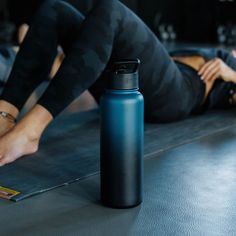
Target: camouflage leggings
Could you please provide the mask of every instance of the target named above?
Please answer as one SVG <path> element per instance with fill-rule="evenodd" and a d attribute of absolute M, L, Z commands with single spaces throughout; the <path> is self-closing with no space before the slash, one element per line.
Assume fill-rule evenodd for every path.
<path fill-rule="evenodd" d="M 98 101 L 104 87 L 103 73 L 109 63 L 116 60 L 137 58 L 141 59 L 140 74 L 140 89 L 144 96 L 145 102 L 145 117 L 154 121 L 172 121 L 188 116 L 195 105 L 193 99 L 197 96 L 196 86 L 200 86 L 197 82 L 194 91 L 191 84 L 183 75 L 156 37 L 142 21 L 130 10 L 117 0 L 48 0 L 43 4 L 33 20 L 28 33 L 18 54 L 11 73 L 1 98 L 13 104 L 20 109 L 34 89 L 47 77 L 57 52 L 57 46 L 61 44 L 66 56 L 58 72 L 38 102 L 44 107 L 55 117 L 67 106 L 85 90 L 89 89 Z"/>

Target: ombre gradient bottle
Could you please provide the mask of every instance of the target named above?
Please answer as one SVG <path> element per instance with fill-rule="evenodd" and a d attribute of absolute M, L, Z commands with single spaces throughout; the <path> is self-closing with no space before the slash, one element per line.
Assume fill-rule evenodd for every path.
<path fill-rule="evenodd" d="M 142 94 L 138 90 L 138 68 L 141 61 L 137 60 L 129 60 L 117 62 L 113 64 L 111 69 L 107 87 L 100 101 L 101 115 L 101 171 L 101 199 L 104 205 L 115 208 L 127 208 L 137 206 L 142 202 L 143 194 L 143 153 L 144 131 L 144 103 Z"/>

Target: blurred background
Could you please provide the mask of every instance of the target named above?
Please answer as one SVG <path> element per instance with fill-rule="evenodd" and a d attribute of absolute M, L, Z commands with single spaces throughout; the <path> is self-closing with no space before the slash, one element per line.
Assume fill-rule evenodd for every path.
<path fill-rule="evenodd" d="M 159 37 L 164 42 L 183 42 L 204 43 L 230 45 L 234 45 L 236 42 L 236 0 L 155 0 L 121 0 L 137 13 L 150 27 Z M 8 41 L 12 32 L 16 36 L 16 29 L 23 23 L 29 23 L 37 7 L 43 0 L 0 0 L 0 20 L 1 24 L 0 29 L 0 35 L 3 31 Z M 16 37 L 10 38 L 16 42 Z M 11 22 L 11 27 L 9 24 Z"/>

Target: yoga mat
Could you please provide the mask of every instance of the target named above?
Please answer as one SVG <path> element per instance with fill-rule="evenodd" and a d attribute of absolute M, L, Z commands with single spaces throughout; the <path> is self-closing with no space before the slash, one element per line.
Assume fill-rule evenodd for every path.
<path fill-rule="evenodd" d="M 19 201 L 26 198 L 79 180 L 95 174 L 99 173 L 99 110 L 94 111 L 60 116 L 48 127 L 42 138 L 39 149 L 37 153 L 20 159 L 12 164 L 0 168 L 0 195 L 13 201 Z M 163 151 L 188 143 L 205 136 L 222 131 L 231 127 L 236 126 L 235 109 L 228 111 L 215 111 L 200 116 L 192 117 L 182 121 L 168 124 L 145 124 L 145 149 L 144 147 L 145 158 L 150 158 Z"/>

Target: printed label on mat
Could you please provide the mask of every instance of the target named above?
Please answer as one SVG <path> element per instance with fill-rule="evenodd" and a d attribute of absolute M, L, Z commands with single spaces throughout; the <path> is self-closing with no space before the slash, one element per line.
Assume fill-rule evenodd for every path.
<path fill-rule="evenodd" d="M 9 200 L 13 197 L 19 194 L 20 194 L 20 192 L 7 188 L 0 186 L 0 198 L 8 199 Z"/>

